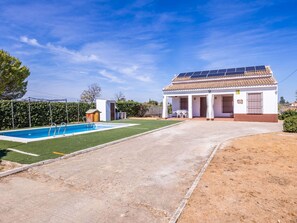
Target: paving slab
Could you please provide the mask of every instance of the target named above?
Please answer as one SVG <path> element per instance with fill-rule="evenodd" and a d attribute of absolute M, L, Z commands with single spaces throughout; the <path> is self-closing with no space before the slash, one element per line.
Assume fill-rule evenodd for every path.
<path fill-rule="evenodd" d="M 0 179 L 0 195 L 1 199 L 0 212 L 0 222 L 91 222 L 168 222 L 170 218 L 210 154 L 214 146 L 230 138 L 254 134 L 281 131 L 281 123 L 220 122 L 212 121 L 187 121 L 179 125 L 119 143 L 94 151 L 42 166 L 36 167 L 24 172 L 5 177 Z"/>

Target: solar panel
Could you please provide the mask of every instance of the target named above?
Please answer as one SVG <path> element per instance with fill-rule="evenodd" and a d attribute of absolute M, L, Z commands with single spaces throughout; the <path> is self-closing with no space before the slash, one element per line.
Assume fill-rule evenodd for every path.
<path fill-rule="evenodd" d="M 224 73 L 219 73 L 211 74 L 212 73 L 208 74 L 208 77 L 223 76 L 226 74 Z"/>
<path fill-rule="evenodd" d="M 187 73 L 186 73 L 184 77 L 188 77 L 192 75 L 193 73 L 194 72 L 189 72 Z"/>
<path fill-rule="evenodd" d="M 262 70 L 266 70 L 265 66 L 263 65 L 259 66 L 254 67 L 256 68 L 256 71 Z"/>
<path fill-rule="evenodd" d="M 228 70 L 226 69 L 220 69 L 219 68 L 218 73 L 224 73 Z"/>
<path fill-rule="evenodd" d="M 230 72 L 235 72 L 235 68 L 231 68 L 227 69 L 228 74 Z"/>
<path fill-rule="evenodd" d="M 177 77 L 179 78 L 184 77 L 186 73 L 180 73 Z"/>
<path fill-rule="evenodd" d="M 219 70 L 210 70 L 209 74 L 216 74 L 218 71 Z"/>
<path fill-rule="evenodd" d="M 246 71 L 247 72 L 251 72 L 263 70 L 266 70 L 266 67 L 263 65 L 259 66 L 253 66 L 245 67 L 231 68 L 225 69 L 211 70 L 199 71 L 193 72 L 181 73 L 177 76 L 180 77 L 201 78 L 215 77 L 237 75 L 244 75 Z"/>
<path fill-rule="evenodd" d="M 240 72 L 245 71 L 245 67 L 239 67 L 241 68 L 236 68 L 236 72 Z"/>
<path fill-rule="evenodd" d="M 193 75 L 196 75 L 194 76 L 199 75 L 201 74 L 201 71 L 197 71 L 196 73 L 195 71 Z"/>
<path fill-rule="evenodd" d="M 249 66 L 251 67 L 246 67 L 246 71 L 255 71 L 255 67 L 253 66 Z"/>

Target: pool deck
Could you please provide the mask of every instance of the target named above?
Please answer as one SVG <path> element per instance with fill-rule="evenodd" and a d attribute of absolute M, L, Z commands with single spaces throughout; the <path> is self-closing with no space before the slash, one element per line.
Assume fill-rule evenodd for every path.
<path fill-rule="evenodd" d="M 3 205 L 0 206 L 1 222 L 86 222 L 90 223 L 95 222 L 168 222 L 209 156 L 213 150 L 214 146 L 228 139 L 253 134 L 281 131 L 282 127 L 280 123 L 221 122 L 193 121 L 187 121 L 179 125 L 135 138 L 94 151 L 46 165 L 34 168 L 24 172 L 6 177 L 0 179 L 0 194 Z"/>

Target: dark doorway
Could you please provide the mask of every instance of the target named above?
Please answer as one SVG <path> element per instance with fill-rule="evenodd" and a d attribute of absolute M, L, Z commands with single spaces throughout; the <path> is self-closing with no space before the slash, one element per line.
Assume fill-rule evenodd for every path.
<path fill-rule="evenodd" d="M 223 96 L 223 113 L 233 113 L 233 96 Z"/>
<path fill-rule="evenodd" d="M 200 117 L 206 117 L 206 110 L 207 108 L 206 97 L 200 97 Z"/>
<path fill-rule="evenodd" d="M 110 110 L 111 120 L 115 120 L 115 103 L 110 103 Z"/>

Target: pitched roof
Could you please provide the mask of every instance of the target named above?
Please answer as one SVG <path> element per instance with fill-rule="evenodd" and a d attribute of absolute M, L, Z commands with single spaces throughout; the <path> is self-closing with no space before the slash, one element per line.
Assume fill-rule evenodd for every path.
<path fill-rule="evenodd" d="M 277 83 L 276 79 L 273 77 L 272 72 L 269 66 L 256 66 L 262 68 L 258 70 L 247 70 L 240 72 L 236 72 L 237 68 L 231 68 L 235 70 L 235 71 L 228 73 L 225 71 L 224 75 L 217 70 L 218 73 L 214 73 L 216 70 L 208 71 L 208 74 L 205 76 L 206 71 L 200 71 L 200 74 L 203 73 L 203 75 L 196 75 L 197 72 L 188 72 L 193 74 L 190 76 L 185 73 L 180 73 L 177 77 L 173 78 L 172 83 L 163 89 L 163 91 L 180 90 L 193 90 L 206 89 L 221 88 L 240 87 L 276 85 Z M 230 69 L 221 69 L 223 70 L 232 70 Z M 238 69 L 243 69 L 242 67 Z"/>

